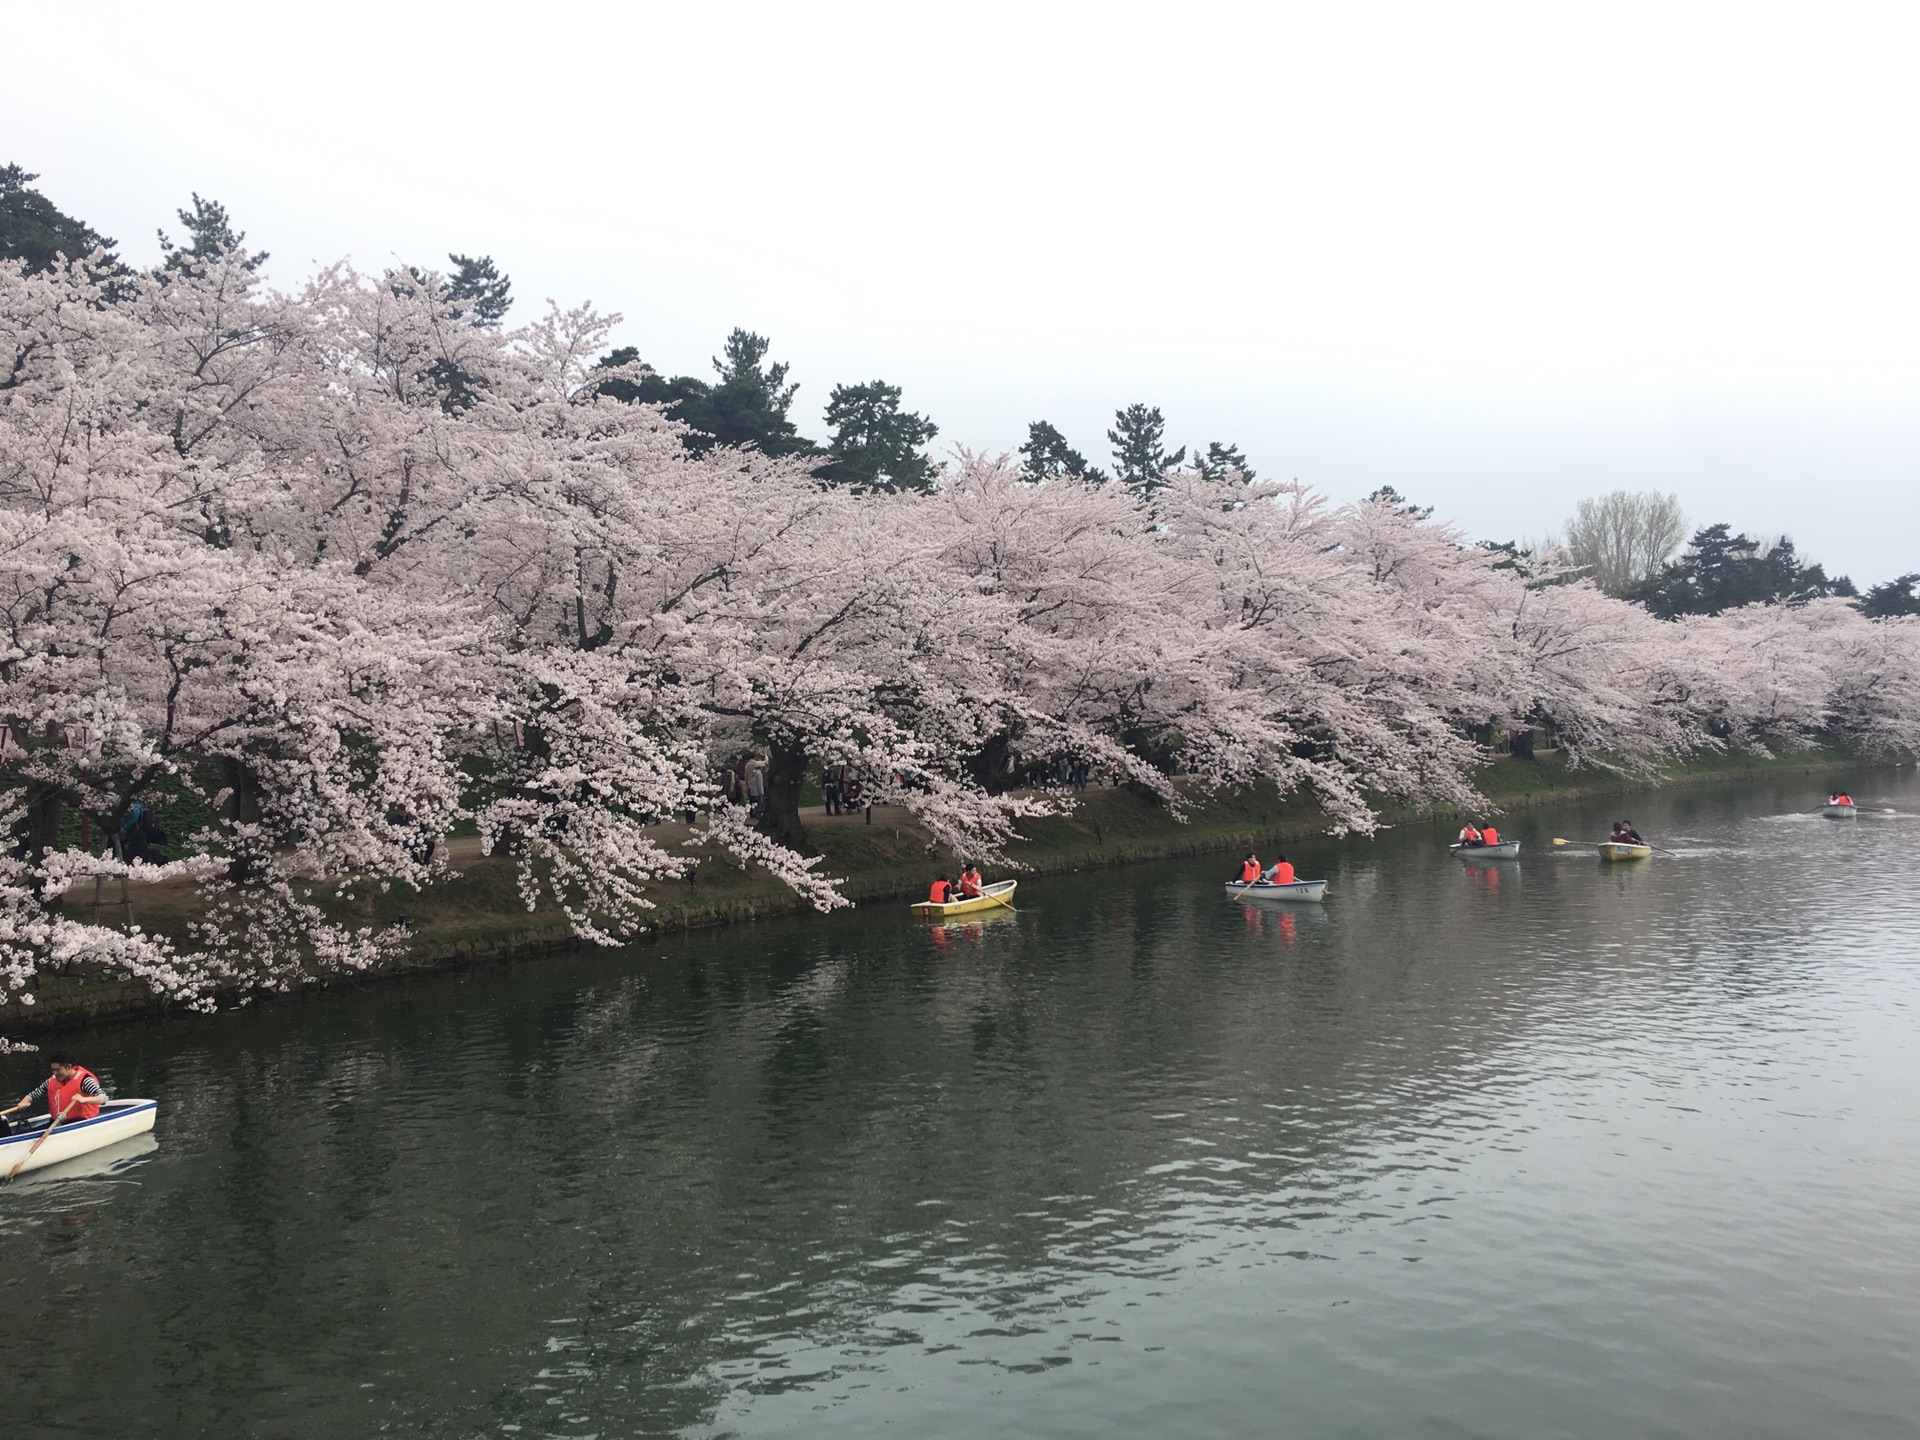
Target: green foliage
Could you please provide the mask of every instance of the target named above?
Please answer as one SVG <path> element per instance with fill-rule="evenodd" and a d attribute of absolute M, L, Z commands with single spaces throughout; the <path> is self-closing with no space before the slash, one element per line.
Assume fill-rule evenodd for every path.
<path fill-rule="evenodd" d="M 1041 420 L 1030 423 L 1028 442 L 1019 447 L 1019 453 L 1024 456 L 1022 478 L 1029 483 L 1038 483 L 1050 479 L 1073 478 L 1095 483 L 1102 483 L 1107 478 L 1101 471 L 1089 465 L 1084 456 L 1070 446 L 1061 432 L 1049 422 Z"/>
<path fill-rule="evenodd" d="M 825 420 L 833 433 L 825 475 L 835 483 L 850 486 L 859 491 L 930 490 L 941 467 L 928 459 L 922 448 L 938 433 L 935 425 L 920 414 L 900 410 L 902 388 L 877 380 L 863 384 L 836 386 L 830 394 Z"/>
<path fill-rule="evenodd" d="M 1418 505 L 1404 497 L 1391 485 L 1384 485 L 1365 497 L 1366 502 L 1385 505 L 1397 512 L 1416 521 L 1425 521 L 1433 514 L 1433 507 Z"/>
<path fill-rule="evenodd" d="M 1196 449 L 1196 464 L 1202 474 L 1210 480 L 1217 481 L 1224 479 L 1231 473 L 1237 473 L 1244 482 L 1256 480 L 1256 473 L 1237 444 L 1224 444 L 1210 441 L 1203 456 Z"/>
<path fill-rule="evenodd" d="M 187 244 L 175 244 L 163 230 L 156 232 L 165 258 L 163 269 L 175 272 L 189 265 L 210 261 L 244 248 L 245 232 L 234 230 L 228 211 L 218 202 L 204 199 L 195 192 L 192 196 L 192 208 L 176 211 L 187 237 Z M 269 257 L 269 253 L 263 251 L 250 255 L 242 264 L 247 271 L 256 271 Z"/>
<path fill-rule="evenodd" d="M 1186 454 L 1185 448 L 1168 454 L 1163 447 L 1165 422 L 1160 409 L 1137 403 L 1115 412 L 1115 427 L 1107 432 L 1118 477 L 1122 482 L 1148 496 L 1162 488 L 1164 472 L 1182 463 Z"/>
<path fill-rule="evenodd" d="M 1692 614 L 1710 615 L 1756 603 L 1797 603 L 1830 596 L 1855 597 L 1858 592 L 1846 576 L 1829 579 L 1820 564 L 1802 564 L 1790 539 L 1784 538 L 1771 546 L 1732 531 L 1727 523 L 1718 523 L 1696 531 L 1682 557 L 1668 565 L 1631 596 L 1663 619 Z"/>
<path fill-rule="evenodd" d="M 57 209 L 43 194 L 27 187 L 38 177 L 14 163 L 0 168 L 0 259 L 25 259 L 29 273 L 51 269 L 61 257 L 78 261 L 101 249 L 108 252 L 94 270 L 97 279 L 125 273 L 125 267 L 111 249 L 117 242 Z"/>
<path fill-rule="evenodd" d="M 663 377 L 649 367 L 639 380 L 613 379 L 602 383 L 600 392 L 627 403 L 663 404 L 671 418 L 691 428 L 683 443 L 695 453 L 703 453 L 717 445 L 751 445 L 770 456 L 818 454 L 819 446 L 800 434 L 788 414 L 799 386 L 786 383 L 788 364 L 765 364 L 769 339 L 738 327 L 728 337 L 721 356 L 712 361 L 719 380 L 714 384 L 692 376 Z M 621 347 L 599 362 L 602 369 L 640 363 L 634 347 Z"/>
<path fill-rule="evenodd" d="M 499 271 L 490 256 L 472 257 L 454 253 L 448 257 L 456 268 L 447 285 L 448 296 L 466 307 L 465 314 L 472 323 L 487 328 L 496 328 L 503 320 L 511 304 L 511 280 Z"/>
<path fill-rule="evenodd" d="M 1871 587 L 1857 607 L 1868 618 L 1887 618 L 1899 616 L 1920 615 L 1920 573 L 1908 573 L 1893 580 Z"/>

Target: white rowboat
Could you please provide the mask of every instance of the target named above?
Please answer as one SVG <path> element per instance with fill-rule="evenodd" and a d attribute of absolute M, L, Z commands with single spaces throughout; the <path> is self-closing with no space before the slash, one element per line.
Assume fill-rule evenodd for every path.
<path fill-rule="evenodd" d="M 1324 880 L 1306 880 L 1283 885 L 1258 882 L 1244 886 L 1237 882 L 1228 882 L 1225 887 L 1229 896 L 1234 898 L 1321 902 L 1328 882 Z"/>
<path fill-rule="evenodd" d="M 151 1099 L 126 1099 L 105 1101 L 98 1115 L 86 1120 L 69 1120 L 47 1135 L 47 1117 L 41 1117 L 13 1135 L 0 1139 L 0 1178 L 8 1175 L 18 1164 L 23 1175 L 153 1130 L 158 1103 Z M 45 1140 L 33 1154 L 28 1153 L 43 1136 Z"/>
<path fill-rule="evenodd" d="M 1512 840 L 1499 842 L 1492 845 L 1470 846 L 1463 844 L 1453 844 L 1448 847 L 1449 852 L 1462 859 L 1518 859 L 1522 842 Z"/>
<path fill-rule="evenodd" d="M 1822 808 L 1821 814 L 1828 818 L 1854 818 L 1857 814 L 1857 806 L 1849 804 L 1829 804 Z"/>

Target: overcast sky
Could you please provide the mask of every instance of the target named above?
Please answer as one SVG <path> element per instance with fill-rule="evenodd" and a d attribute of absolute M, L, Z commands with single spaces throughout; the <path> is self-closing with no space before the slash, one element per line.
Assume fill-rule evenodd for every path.
<path fill-rule="evenodd" d="M 1582 497 L 1620 486 L 1675 489 L 1692 520 L 1795 536 L 1803 551 L 1865 584 L 1920 567 L 1920 85 L 1920 7 L 1890 6 L 997 4 L 395 4 L 8 6 L 0 159 L 21 162 L 55 202 L 151 261 L 155 231 L 194 190 L 227 203 L 284 287 L 326 262 L 443 264 L 448 250 L 490 254 L 512 275 L 521 320 L 548 297 L 622 313 L 621 338 L 663 371 L 701 373 L 735 324 L 767 332 L 801 384 L 801 427 L 814 434 L 831 384 L 884 377 L 941 426 L 938 444 L 1009 450 L 1044 416 L 1099 462 L 1114 408 L 1141 399 L 1165 410 L 1173 443 L 1239 442 L 1262 474 L 1299 477 L 1344 500 L 1387 483 L 1491 539 L 1541 535 Z"/>

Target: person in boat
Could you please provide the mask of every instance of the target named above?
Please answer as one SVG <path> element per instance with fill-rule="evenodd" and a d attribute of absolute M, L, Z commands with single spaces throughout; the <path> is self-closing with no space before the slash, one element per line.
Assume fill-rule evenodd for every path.
<path fill-rule="evenodd" d="M 79 1064 L 70 1053 L 56 1052 L 49 1057 L 50 1077 L 8 1110 L 0 1113 L 0 1119 L 8 1119 L 17 1112 L 31 1110 L 35 1102 L 44 1101 L 51 1116 L 67 1124 L 94 1118 L 107 1098 L 95 1076 Z"/>
<path fill-rule="evenodd" d="M 946 904 L 951 902 L 954 897 L 954 888 L 951 880 L 943 876 L 932 881 L 929 893 L 929 902 L 936 904 Z"/>
<path fill-rule="evenodd" d="M 1480 832 L 1480 845 L 1489 847 L 1497 845 L 1501 843 L 1498 830 L 1490 824 L 1483 827 Z"/>
<path fill-rule="evenodd" d="M 1262 876 L 1262 869 L 1255 853 L 1250 852 L 1242 864 L 1237 883 L 1244 885 L 1248 885 L 1258 882 Z"/>
<path fill-rule="evenodd" d="M 1458 842 L 1461 846 L 1469 848 L 1477 848 L 1484 843 L 1482 831 L 1469 820 L 1461 829 L 1458 836 Z"/>
<path fill-rule="evenodd" d="M 1283 854 L 1278 856 L 1275 863 L 1262 876 L 1265 883 L 1276 885 L 1291 885 L 1297 882 L 1294 867 Z"/>
<path fill-rule="evenodd" d="M 1613 832 L 1610 838 L 1612 843 L 1641 845 L 1645 843 L 1641 836 L 1628 820 L 1615 821 Z"/>
<path fill-rule="evenodd" d="M 1830 793 L 1828 805 L 1851 806 L 1855 803 L 1847 792 Z"/>
<path fill-rule="evenodd" d="M 967 899 L 979 897 L 982 893 L 982 879 L 976 865 L 970 861 L 959 879 L 959 890 L 960 898 Z"/>

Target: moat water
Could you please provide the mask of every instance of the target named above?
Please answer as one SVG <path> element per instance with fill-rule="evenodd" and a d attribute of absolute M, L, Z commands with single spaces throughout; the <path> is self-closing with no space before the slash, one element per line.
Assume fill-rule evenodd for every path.
<path fill-rule="evenodd" d="M 1301 875 L 1331 879 L 1324 907 L 1228 901 L 1229 856 L 1023 881 L 1016 914 L 930 931 L 897 904 L 391 985 L 305 1003 L 70 1036 L 114 1093 L 160 1098 L 155 1138 L 0 1191 L 0 1333 L 15 1362 L 4 1413 L 19 1436 L 797 1436 L 1912 1437 L 1920 1426 L 1920 786 L 1906 770 L 1847 777 L 1856 792 L 1908 813 L 1821 820 L 1817 780 L 1687 790 L 1508 817 L 1520 861 L 1463 864 L 1427 826 L 1295 849 Z M 1670 854 L 1608 866 L 1549 838 L 1598 838 L 1622 810 Z M 14 1096 L 40 1073 L 29 1056 L 0 1062 Z"/>

